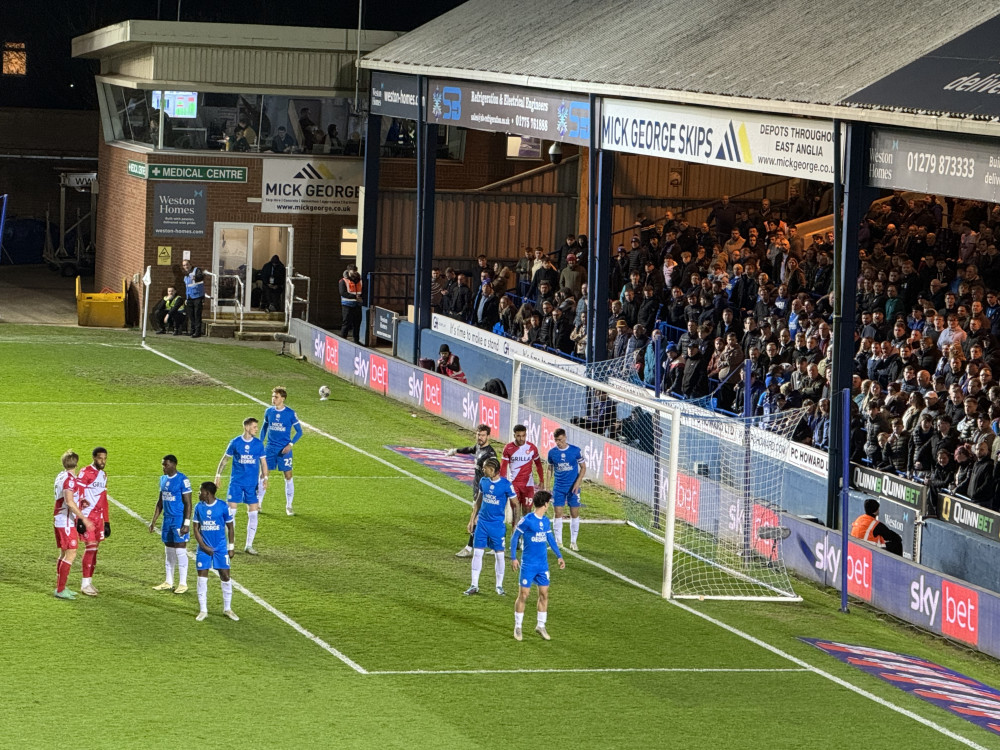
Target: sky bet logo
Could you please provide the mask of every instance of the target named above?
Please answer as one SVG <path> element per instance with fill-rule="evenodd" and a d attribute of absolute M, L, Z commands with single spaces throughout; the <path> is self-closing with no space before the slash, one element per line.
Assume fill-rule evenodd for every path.
<path fill-rule="evenodd" d="M 972 645 L 978 645 L 979 635 L 978 618 L 979 604 L 977 591 L 943 579 L 939 590 L 929 583 L 922 573 L 918 580 L 911 581 L 910 592 L 910 609 L 926 617 L 929 628 L 934 628 L 939 611 L 941 616 L 938 625 L 940 632 L 947 636 Z"/>
<path fill-rule="evenodd" d="M 871 550 L 849 542 L 848 549 L 848 593 L 864 600 L 870 602 L 872 597 L 872 554 Z M 817 542 L 814 549 L 815 569 L 829 574 L 829 581 L 832 585 L 839 581 L 839 573 L 842 556 L 841 549 L 830 540 Z"/>
<path fill-rule="evenodd" d="M 463 398 L 463 418 L 469 422 L 472 426 L 476 427 L 480 424 L 487 424 L 491 429 L 491 434 L 496 437 L 500 435 L 500 403 L 495 399 L 482 395 L 477 398 L 471 393 L 467 393 Z"/>

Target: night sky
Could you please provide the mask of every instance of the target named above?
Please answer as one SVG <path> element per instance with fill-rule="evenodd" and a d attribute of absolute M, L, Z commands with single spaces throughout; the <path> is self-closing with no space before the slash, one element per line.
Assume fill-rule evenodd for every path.
<path fill-rule="evenodd" d="M 28 75 L 24 78 L 0 77 L 0 107 L 25 107 L 97 109 L 93 77 L 98 68 L 96 62 L 75 60 L 70 57 L 73 37 L 128 19 L 157 19 L 158 0 L 49 0 L 43 4 L 20 0 L 0 0 L 0 41 L 27 43 Z M 268 0 L 242 0 L 231 2 L 181 0 L 181 21 L 357 28 L 358 0 L 306 0 L 299 2 Z M 400 31 L 411 30 L 461 4 L 465 0 L 420 0 L 416 3 L 397 0 L 364 0 L 363 28 Z M 161 20 L 176 20 L 178 0 L 159 0 L 159 11 Z"/>

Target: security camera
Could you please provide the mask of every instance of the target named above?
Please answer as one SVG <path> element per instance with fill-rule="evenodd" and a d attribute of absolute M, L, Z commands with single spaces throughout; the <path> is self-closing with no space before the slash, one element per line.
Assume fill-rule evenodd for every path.
<path fill-rule="evenodd" d="M 549 159 L 551 163 L 557 165 L 561 163 L 563 154 L 560 142 L 553 142 L 548 151 Z"/>

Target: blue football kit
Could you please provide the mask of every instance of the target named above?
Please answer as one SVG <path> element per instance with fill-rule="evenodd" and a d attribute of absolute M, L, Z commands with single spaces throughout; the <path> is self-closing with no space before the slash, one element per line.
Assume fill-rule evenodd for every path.
<path fill-rule="evenodd" d="M 553 475 L 553 503 L 555 507 L 562 507 L 568 504 L 571 507 L 580 507 L 579 492 L 571 493 L 574 484 L 580 475 L 580 465 L 584 463 L 582 453 L 578 446 L 568 445 L 565 449 L 554 447 L 548 452 L 548 463 L 552 469 Z"/>
<path fill-rule="evenodd" d="M 504 550 L 506 532 L 505 511 L 510 498 L 516 498 L 516 494 L 510 482 L 504 478 L 499 477 L 495 479 L 483 478 L 479 483 L 481 500 L 472 547 L 479 549 L 489 548 L 500 553 Z"/>
<path fill-rule="evenodd" d="M 211 555 L 205 553 L 199 545 L 196 557 L 197 570 L 217 569 L 230 569 L 226 524 L 234 521 L 234 514 L 226 503 L 216 501 L 211 504 L 200 502 L 196 505 L 193 516 L 193 522 L 199 524 L 199 530 L 202 538 L 207 546 L 214 550 Z"/>
<path fill-rule="evenodd" d="M 227 497 L 228 502 L 253 504 L 257 502 L 256 493 L 260 472 L 260 459 L 265 456 L 265 450 L 263 442 L 256 438 L 245 440 L 241 434 L 231 441 L 226 452 L 232 459 L 230 480 Z"/>
<path fill-rule="evenodd" d="M 182 473 L 176 472 L 173 476 L 161 475 L 160 480 L 160 499 L 162 503 L 163 519 L 161 530 L 161 538 L 164 544 L 185 543 L 190 540 L 190 532 L 181 536 L 180 531 L 185 521 L 183 495 L 191 493 L 191 484 L 189 478 Z"/>
<path fill-rule="evenodd" d="M 511 540 L 511 549 L 516 551 L 519 540 L 523 537 L 524 541 L 519 574 L 519 583 L 521 587 L 529 588 L 533 585 L 549 586 L 548 550 L 550 547 L 557 557 L 561 559 L 561 554 L 556 544 L 550 519 L 546 516 L 539 517 L 532 512 L 520 519 Z"/>
<path fill-rule="evenodd" d="M 266 462 L 269 470 L 292 471 L 292 450 L 282 455 L 281 451 L 290 444 L 294 445 L 302 436 L 303 430 L 294 410 L 286 406 L 279 410 L 272 406 L 266 410 L 261 433 L 261 440 L 266 442 Z"/>

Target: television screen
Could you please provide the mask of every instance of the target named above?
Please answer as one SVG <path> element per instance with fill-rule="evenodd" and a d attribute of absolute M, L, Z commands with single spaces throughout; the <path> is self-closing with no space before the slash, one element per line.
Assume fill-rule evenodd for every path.
<path fill-rule="evenodd" d="M 174 118 L 189 119 L 197 117 L 198 92 L 164 91 L 164 110 L 167 115 Z M 152 107 L 160 110 L 160 91 L 152 91 Z"/>

